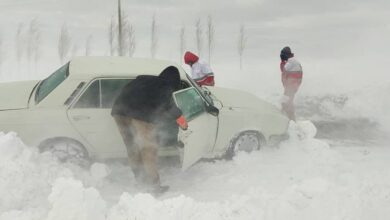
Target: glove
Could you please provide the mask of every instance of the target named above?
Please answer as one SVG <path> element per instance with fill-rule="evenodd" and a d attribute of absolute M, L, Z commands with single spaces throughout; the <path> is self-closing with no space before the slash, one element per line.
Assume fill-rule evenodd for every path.
<path fill-rule="evenodd" d="M 184 116 L 183 115 L 178 118 L 176 120 L 177 123 L 182 130 L 187 130 L 188 128 L 188 124 Z"/>

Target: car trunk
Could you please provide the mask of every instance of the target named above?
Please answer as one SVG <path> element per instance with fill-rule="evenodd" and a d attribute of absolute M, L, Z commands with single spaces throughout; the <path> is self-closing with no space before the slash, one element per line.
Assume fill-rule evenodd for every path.
<path fill-rule="evenodd" d="M 35 80 L 37 81 L 26 81 L 12 82 L 0 83 L 0 110 L 22 109 L 28 107 L 28 103 L 30 95 L 33 89 L 39 81 Z"/>

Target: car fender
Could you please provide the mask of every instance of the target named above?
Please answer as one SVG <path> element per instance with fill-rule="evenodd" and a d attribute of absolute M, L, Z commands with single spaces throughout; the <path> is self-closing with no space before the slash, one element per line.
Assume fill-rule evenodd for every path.
<path fill-rule="evenodd" d="M 221 108 L 219 116 L 219 123 L 218 134 L 215 146 L 213 151 L 218 154 L 224 153 L 229 146 L 230 142 L 235 136 L 244 131 L 256 131 L 263 135 L 267 143 L 269 138 L 274 135 L 281 135 L 285 133 L 287 129 L 288 123 L 288 119 L 283 115 L 270 112 L 260 112 L 256 110 L 243 108 L 234 108 L 230 107 L 228 108 Z"/>

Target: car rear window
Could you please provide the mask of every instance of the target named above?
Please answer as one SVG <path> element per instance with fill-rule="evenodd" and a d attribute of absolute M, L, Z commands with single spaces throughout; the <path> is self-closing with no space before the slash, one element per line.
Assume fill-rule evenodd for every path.
<path fill-rule="evenodd" d="M 35 103 L 39 103 L 41 101 L 47 96 L 59 85 L 68 77 L 69 73 L 69 62 L 63 66 L 41 82 L 37 88 L 37 91 L 35 97 Z"/>

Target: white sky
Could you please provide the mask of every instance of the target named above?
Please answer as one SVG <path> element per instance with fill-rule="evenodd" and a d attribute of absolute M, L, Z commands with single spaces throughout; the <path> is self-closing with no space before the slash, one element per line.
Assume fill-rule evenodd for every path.
<path fill-rule="evenodd" d="M 185 0 L 128 0 L 122 2 L 124 10 L 128 15 L 135 27 L 137 45 L 135 56 L 142 57 L 150 57 L 150 28 L 152 15 L 156 13 L 159 39 L 157 57 L 179 61 L 179 28 L 186 26 L 186 49 L 196 51 L 194 27 L 196 19 L 201 18 L 204 26 L 208 15 L 212 15 L 215 23 L 215 42 L 212 65 L 221 72 L 233 65 L 238 66 L 237 44 L 239 24 L 245 24 L 247 31 L 247 48 L 244 55 L 244 61 L 247 69 L 270 73 L 276 75 L 280 49 L 288 44 L 302 63 L 306 73 L 310 72 L 314 78 L 332 73 L 331 78 L 345 76 L 345 82 L 349 83 L 351 77 L 363 84 L 367 82 L 375 83 L 390 79 L 386 71 L 387 53 L 390 49 L 390 26 L 388 22 L 390 11 L 390 2 L 385 0 L 332 0 L 326 1 L 292 0 L 199 0 L 195 1 Z M 62 24 L 67 23 L 79 55 L 83 54 L 85 41 L 89 35 L 93 35 L 92 55 L 103 55 L 108 54 L 107 30 L 111 17 L 116 14 L 116 0 L 0 0 L 0 32 L 3 37 L 3 52 L 9 63 L 3 63 L 3 70 L 15 69 L 13 52 L 15 48 L 13 39 L 16 32 L 16 25 L 21 22 L 27 26 L 34 17 L 40 22 L 42 30 L 43 53 L 38 69 L 45 75 L 59 65 L 57 50 L 58 35 Z M 202 53 L 206 54 L 205 46 Z M 372 77 L 367 78 L 368 72 Z M 344 80 L 339 87 L 343 86 Z"/>

